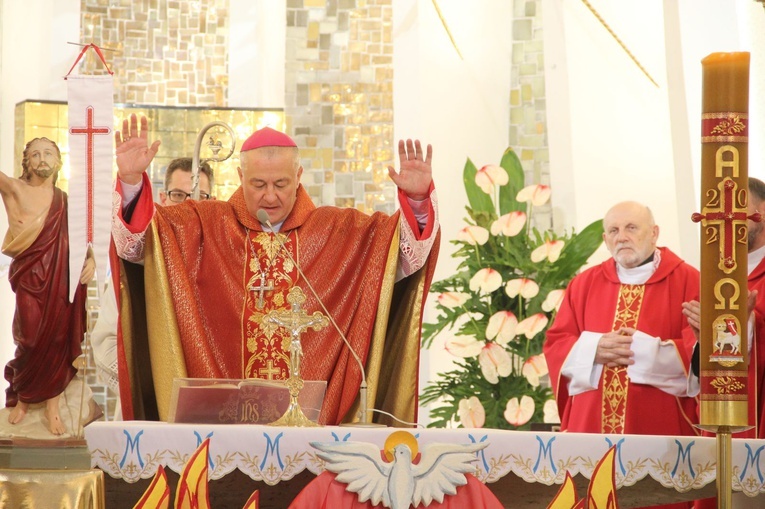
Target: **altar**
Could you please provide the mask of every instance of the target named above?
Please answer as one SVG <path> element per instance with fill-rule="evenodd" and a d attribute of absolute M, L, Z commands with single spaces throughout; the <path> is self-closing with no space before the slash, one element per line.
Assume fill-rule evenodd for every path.
<path fill-rule="evenodd" d="M 286 507 L 295 495 L 315 476 L 323 471 L 323 463 L 309 443 L 351 441 L 372 443 L 382 449 L 386 438 L 397 429 L 344 427 L 288 428 L 252 425 L 204 425 L 133 421 L 119 422 L 95 422 L 85 428 L 85 436 L 91 456 L 91 465 L 105 472 L 107 508 L 130 508 L 136 503 L 161 464 L 165 467 L 173 491 L 185 463 L 203 440 L 210 438 L 208 471 L 210 499 L 212 508 L 241 508 L 253 490 L 260 489 L 262 508 Z M 544 508 L 553 498 L 568 471 L 574 476 L 581 497 L 596 464 L 611 446 L 616 446 L 616 482 L 621 507 L 626 508 L 715 496 L 715 438 L 701 437 L 578 434 L 543 432 L 520 432 L 484 429 L 410 429 L 421 447 L 427 443 L 489 444 L 476 454 L 475 477 L 487 484 L 506 507 Z M 754 498 L 765 491 L 765 440 L 733 440 L 733 490 Z"/>

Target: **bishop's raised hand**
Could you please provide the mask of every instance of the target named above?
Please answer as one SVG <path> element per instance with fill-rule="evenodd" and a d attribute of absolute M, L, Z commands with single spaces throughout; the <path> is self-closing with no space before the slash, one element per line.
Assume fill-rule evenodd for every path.
<path fill-rule="evenodd" d="M 400 171 L 396 172 L 392 166 L 387 167 L 390 177 L 394 182 L 407 196 L 413 200 L 421 201 L 428 197 L 432 179 L 432 147 L 429 143 L 425 154 L 419 140 L 399 140 Z"/>
<path fill-rule="evenodd" d="M 145 116 L 141 116 L 139 129 L 137 116 L 132 113 L 128 119 L 123 119 L 122 131 L 115 131 L 116 160 L 117 162 L 119 179 L 128 184 L 134 185 L 141 182 L 142 174 L 146 171 L 157 152 L 161 142 L 157 139 L 149 147 L 148 140 L 148 122 Z"/>

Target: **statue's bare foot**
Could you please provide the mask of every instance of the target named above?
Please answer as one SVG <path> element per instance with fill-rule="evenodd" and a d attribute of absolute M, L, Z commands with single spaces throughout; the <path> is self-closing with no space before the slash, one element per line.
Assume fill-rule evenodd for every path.
<path fill-rule="evenodd" d="M 30 404 L 19 401 L 15 407 L 11 411 L 8 418 L 9 423 L 16 424 L 22 421 L 26 415 Z"/>
<path fill-rule="evenodd" d="M 51 433 L 55 435 L 61 435 L 66 432 L 66 428 L 60 417 L 58 404 L 59 396 L 57 396 L 46 401 L 45 415 L 48 421 L 48 428 Z"/>

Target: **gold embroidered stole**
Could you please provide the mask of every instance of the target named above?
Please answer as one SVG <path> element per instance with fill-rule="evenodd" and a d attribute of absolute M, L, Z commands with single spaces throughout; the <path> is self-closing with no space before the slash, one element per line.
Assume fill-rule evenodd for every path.
<path fill-rule="evenodd" d="M 602 377 L 602 412 L 601 433 L 618 434 L 624 433 L 624 429 L 629 383 L 626 366 L 610 367 L 604 366 Z M 646 285 L 628 285 L 622 284 L 620 287 L 612 330 L 617 332 L 621 327 L 637 328 L 638 320 Z"/>
<path fill-rule="evenodd" d="M 298 260 L 298 242 L 297 231 L 293 230 L 287 234 L 277 233 L 284 244 L 284 249 L 274 237 L 273 233 L 250 231 L 249 235 L 243 281 L 245 285 L 245 294 L 242 325 L 242 378 L 257 378 L 269 380 L 283 380 L 289 378 L 289 350 L 290 332 L 284 328 L 263 327 L 262 318 L 271 311 L 288 307 L 286 296 L 297 281 L 298 271 L 291 259 L 284 251 L 288 249 L 294 259 Z M 258 309 L 258 303 L 261 291 L 263 292 L 263 307 Z M 264 283 L 269 290 L 260 290 Z M 265 280 L 261 277 L 261 273 L 265 273 Z"/>

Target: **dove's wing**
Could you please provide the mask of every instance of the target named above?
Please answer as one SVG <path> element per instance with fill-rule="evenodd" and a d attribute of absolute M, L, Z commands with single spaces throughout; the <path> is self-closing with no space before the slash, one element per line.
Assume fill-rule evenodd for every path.
<path fill-rule="evenodd" d="M 415 483 L 412 505 L 416 507 L 421 501 L 426 506 L 434 500 L 442 503 L 445 494 L 453 495 L 457 492 L 455 487 L 468 484 L 464 474 L 475 470 L 473 463 L 476 459 L 475 452 L 486 447 L 488 443 L 482 443 L 465 445 L 441 443 L 423 446 L 420 463 L 413 466 L 413 475 Z"/>
<path fill-rule="evenodd" d="M 391 465 L 383 462 L 380 456 L 380 450 L 372 444 L 357 442 L 311 442 L 311 446 L 318 450 L 317 456 L 324 460 L 326 470 L 337 474 L 336 480 L 347 485 L 346 491 L 357 493 L 360 502 L 370 501 L 375 505 L 381 503 L 386 507 L 390 507 L 390 500 L 387 489 L 388 479 Z"/>

